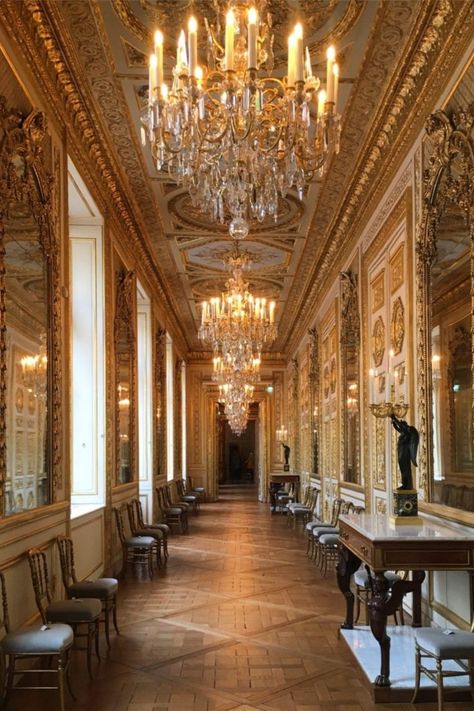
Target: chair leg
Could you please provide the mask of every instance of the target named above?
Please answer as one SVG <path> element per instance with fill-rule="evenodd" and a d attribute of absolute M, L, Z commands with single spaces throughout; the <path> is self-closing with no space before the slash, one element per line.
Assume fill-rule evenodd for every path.
<path fill-rule="evenodd" d="M 436 677 L 437 681 L 438 703 L 438 711 L 443 711 L 443 686 L 442 667 L 442 663 L 441 659 L 437 658 L 436 661 Z"/>
<path fill-rule="evenodd" d="M 111 604 L 110 600 L 104 600 L 104 626 L 106 642 L 108 649 L 112 648 L 111 647 L 110 638 L 110 618 Z"/>
<path fill-rule="evenodd" d="M 163 540 L 163 549 L 165 561 L 169 560 L 168 559 L 168 545 L 167 538 L 166 536 Z"/>
<path fill-rule="evenodd" d="M 100 662 L 100 651 L 99 647 L 100 639 L 100 621 L 98 618 L 97 620 L 94 627 L 95 645 L 95 649 L 97 658 Z"/>
<path fill-rule="evenodd" d="M 16 655 L 9 655 L 8 660 L 7 680 L 6 689 L 6 696 L 9 690 L 13 689 L 13 683 L 15 671 Z"/>
<path fill-rule="evenodd" d="M 150 579 L 151 581 L 153 578 L 153 550 L 150 546 L 150 548 L 148 552 L 148 571 Z"/>
<path fill-rule="evenodd" d="M 469 677 L 470 680 L 471 694 L 473 702 L 474 702 L 474 658 L 470 658 L 468 661 Z"/>
<path fill-rule="evenodd" d="M 58 675 L 58 685 L 59 705 L 60 711 L 64 711 L 64 673 L 62 655 L 58 655 L 57 673 Z"/>
<path fill-rule="evenodd" d="M 400 623 L 403 627 L 405 624 L 404 615 L 403 602 L 403 598 L 399 608 L 400 616 Z"/>
<path fill-rule="evenodd" d="M 90 679 L 93 679 L 92 668 L 91 664 L 92 648 L 92 640 L 94 632 L 95 623 L 87 623 L 87 664 L 88 672 Z"/>
<path fill-rule="evenodd" d="M 114 595 L 113 600 L 113 605 L 112 609 L 113 617 L 113 623 L 116 632 L 118 636 L 120 633 L 118 626 L 117 617 L 117 599 L 116 595 Z"/>
<path fill-rule="evenodd" d="M 418 694 L 420 683 L 420 676 L 421 654 L 420 649 L 415 642 L 415 686 L 413 696 L 410 703 L 413 704 L 415 703 Z"/>
<path fill-rule="evenodd" d="M 70 649 L 68 649 L 63 657 L 66 680 L 67 685 L 69 693 L 73 700 L 76 701 L 76 697 L 73 692 L 72 689 L 70 677 Z"/>

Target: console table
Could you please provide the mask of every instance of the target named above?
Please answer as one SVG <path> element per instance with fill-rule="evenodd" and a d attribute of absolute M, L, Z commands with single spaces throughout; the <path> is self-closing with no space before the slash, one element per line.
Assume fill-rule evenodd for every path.
<path fill-rule="evenodd" d="M 413 592 L 413 627 L 421 626 L 421 585 L 424 579 L 426 570 L 474 570 L 474 529 L 442 523 L 424 517 L 423 525 L 411 526 L 407 525 L 395 526 L 386 515 L 367 514 L 341 516 L 339 520 L 341 555 L 337 570 L 338 585 L 346 600 L 346 616 L 342 629 L 353 629 L 354 615 L 354 595 L 350 588 L 351 577 L 363 563 L 373 571 L 373 596 L 369 605 L 371 630 L 380 647 L 381 657 L 380 673 L 375 681 L 375 686 L 382 687 L 390 686 L 390 639 L 387 633 L 387 617 L 395 612 L 408 592 Z M 398 581 L 389 589 L 389 584 L 384 574 L 387 570 L 412 571 L 411 579 Z"/>
<path fill-rule="evenodd" d="M 300 479 L 299 475 L 291 474 L 288 472 L 270 472 L 270 478 L 269 495 L 271 508 L 271 512 L 274 513 L 276 509 L 276 493 L 284 483 L 291 483 L 295 484 L 296 501 L 299 500 L 299 487 Z"/>

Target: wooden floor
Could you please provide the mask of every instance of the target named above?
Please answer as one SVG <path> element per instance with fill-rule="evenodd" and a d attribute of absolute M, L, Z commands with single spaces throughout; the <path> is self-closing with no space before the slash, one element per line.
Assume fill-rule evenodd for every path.
<path fill-rule="evenodd" d="M 172 537 L 167 571 L 157 574 L 153 582 L 132 579 L 121 583 L 119 619 L 121 636 L 114 636 L 111 650 L 95 667 L 96 679 L 90 683 L 85 672 L 84 654 L 75 652 L 71 675 L 77 702 L 67 697 L 67 708 L 79 711 L 331 711 L 435 710 L 435 704 L 409 704 L 374 705 L 361 676 L 343 642 L 336 638 L 343 611 L 342 599 L 331 573 L 325 581 L 305 557 L 303 537 L 288 530 L 284 516 L 271 516 L 267 507 L 256 502 L 254 489 L 226 488 L 218 503 L 203 505 L 200 516 L 191 518 L 189 535 Z M 11 711 L 51 711 L 56 708 L 53 692 L 15 692 L 6 707 Z M 473 704 L 445 704 L 445 711 L 472 711 Z"/>

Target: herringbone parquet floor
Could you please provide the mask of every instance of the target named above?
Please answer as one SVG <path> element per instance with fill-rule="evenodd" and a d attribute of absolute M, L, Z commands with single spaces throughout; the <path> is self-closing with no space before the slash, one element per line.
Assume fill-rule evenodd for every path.
<path fill-rule="evenodd" d="M 189 536 L 173 535 L 170 547 L 171 556 L 166 571 L 157 573 L 153 582 L 129 579 L 121 584 L 119 621 L 122 635 L 113 638 L 112 650 L 96 667 L 94 682 L 87 679 L 83 653 L 74 653 L 72 679 L 77 701 L 67 698 L 67 709 L 78 711 L 374 711 L 401 710 L 434 711 L 435 704 L 399 704 L 374 706 L 363 680 L 343 642 L 337 639 L 337 629 L 343 615 L 343 602 L 331 573 L 325 581 L 305 556 L 303 537 L 288 530 L 284 516 L 271 516 L 267 506 L 256 503 L 255 490 L 233 488 L 222 493 L 219 503 L 203 505 L 200 516 L 191 518 Z M 16 692 L 8 704 L 9 711 L 43 711 L 54 709 L 52 692 Z M 446 704 L 445 711 L 467 711 L 473 704 Z"/>

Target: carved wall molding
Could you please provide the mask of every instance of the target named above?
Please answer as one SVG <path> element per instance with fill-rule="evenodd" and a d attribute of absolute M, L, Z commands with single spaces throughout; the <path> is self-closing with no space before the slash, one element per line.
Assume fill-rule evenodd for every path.
<path fill-rule="evenodd" d="M 319 346 L 319 337 L 317 327 L 313 327 L 308 331 L 309 339 L 309 369 L 308 373 L 309 381 L 309 406 L 310 410 L 309 415 L 310 438 L 311 452 L 311 473 L 318 474 L 320 470 L 319 461 L 320 406 L 320 369 Z"/>
<path fill-rule="evenodd" d="M 401 353 L 403 346 L 405 334 L 405 311 L 402 299 L 399 295 L 392 305 L 391 324 L 391 331 L 390 335 L 391 341 L 391 348 L 395 356 Z"/>
<path fill-rule="evenodd" d="M 373 363 L 376 368 L 381 367 L 385 351 L 385 325 L 382 316 L 379 316 L 374 323 L 372 335 L 372 359 Z"/>
<path fill-rule="evenodd" d="M 34 110 L 26 117 L 18 109 L 8 108 L 5 97 L 0 97 L 0 320 L 0 512 L 4 512 L 4 490 L 7 468 L 6 413 L 6 377 L 8 373 L 7 350 L 5 246 L 4 242 L 5 222 L 9 218 L 10 206 L 14 201 L 28 205 L 38 230 L 39 240 L 46 264 L 48 291 L 46 296 L 48 304 L 47 347 L 48 366 L 47 391 L 48 433 L 47 446 L 50 465 L 48 485 L 51 491 L 50 502 L 55 502 L 63 489 L 62 442 L 63 435 L 62 370 L 62 342 L 60 274 L 61 245 L 60 238 L 60 220 L 58 190 L 46 164 L 44 148 L 48 132 L 46 117 L 41 111 Z"/>
<path fill-rule="evenodd" d="M 317 218 L 313 221 L 312 232 L 319 234 L 330 234 L 330 239 L 317 241 L 309 240 L 302 257 L 304 268 L 299 275 L 305 288 L 297 291 L 293 289 L 288 298 L 286 313 L 293 315 L 292 324 L 285 318 L 281 321 L 282 330 L 288 329 L 289 337 L 284 344 L 279 342 L 278 346 L 294 353 L 310 319 L 314 319 L 314 310 L 306 308 L 308 303 L 319 304 L 323 288 L 334 281 L 341 251 L 350 252 L 373 212 L 373 205 L 379 203 L 400 164 L 420 130 L 422 117 L 434 102 L 442 87 L 460 59 L 471 37 L 474 18 L 474 6 L 456 4 L 456 13 L 451 0 L 438 0 L 424 4 L 413 35 L 412 45 L 416 50 L 406 54 L 401 60 L 398 73 L 399 81 L 394 92 L 383 103 L 379 121 L 368 139 L 356 165 L 350 173 L 355 177 L 345 191 L 346 196 L 337 215 L 330 217 L 330 206 L 335 200 L 336 184 L 347 176 L 347 165 L 332 165 L 330 185 L 325 185 L 320 197 Z M 395 3 L 386 6 L 389 15 L 380 18 L 377 33 L 386 34 L 381 29 L 386 22 L 387 37 L 394 37 L 400 22 L 389 14 L 395 10 Z M 363 96 L 357 84 L 353 95 L 356 102 Z M 379 45 L 379 51 L 393 51 L 386 46 Z M 373 179 L 378 174 L 380 179 Z"/>
<path fill-rule="evenodd" d="M 155 442 L 154 451 L 154 470 L 153 474 L 154 488 L 158 485 L 159 479 L 166 475 L 166 362 L 165 358 L 166 350 L 166 330 L 157 325 L 155 330 L 154 347 L 154 421 Z"/>
<path fill-rule="evenodd" d="M 120 381 L 119 354 L 119 343 L 123 334 L 125 334 L 129 356 L 130 367 L 129 408 L 129 427 L 130 435 L 129 439 L 131 476 L 130 481 L 134 481 L 137 475 L 136 466 L 137 462 L 136 413 L 136 348 L 135 315 L 136 276 L 134 271 L 127 271 L 123 269 L 119 269 L 116 275 L 116 293 L 114 323 L 115 384 L 114 390 L 115 412 L 115 432 L 116 438 L 115 445 L 116 459 L 115 484 L 126 483 L 119 480 L 120 453 L 120 417 L 119 400 L 117 388 Z"/>
<path fill-rule="evenodd" d="M 418 429 L 420 433 L 420 442 L 418 476 L 418 486 L 426 500 L 430 497 L 429 484 L 432 472 L 432 425 L 431 316 L 430 302 L 431 294 L 431 267 L 437 251 L 436 243 L 438 226 L 449 204 L 454 204 L 463 212 L 470 231 L 472 246 L 474 239 L 474 105 L 450 116 L 440 109 L 429 116 L 425 127 L 427 136 L 433 150 L 423 175 L 423 194 L 421 222 L 416 235 L 416 327 Z M 472 332 L 474 331 L 474 250 L 471 246 L 471 298 Z M 451 164 L 456 161 L 456 175 L 451 169 Z M 471 362 L 474 362 L 474 351 L 471 343 Z"/>

